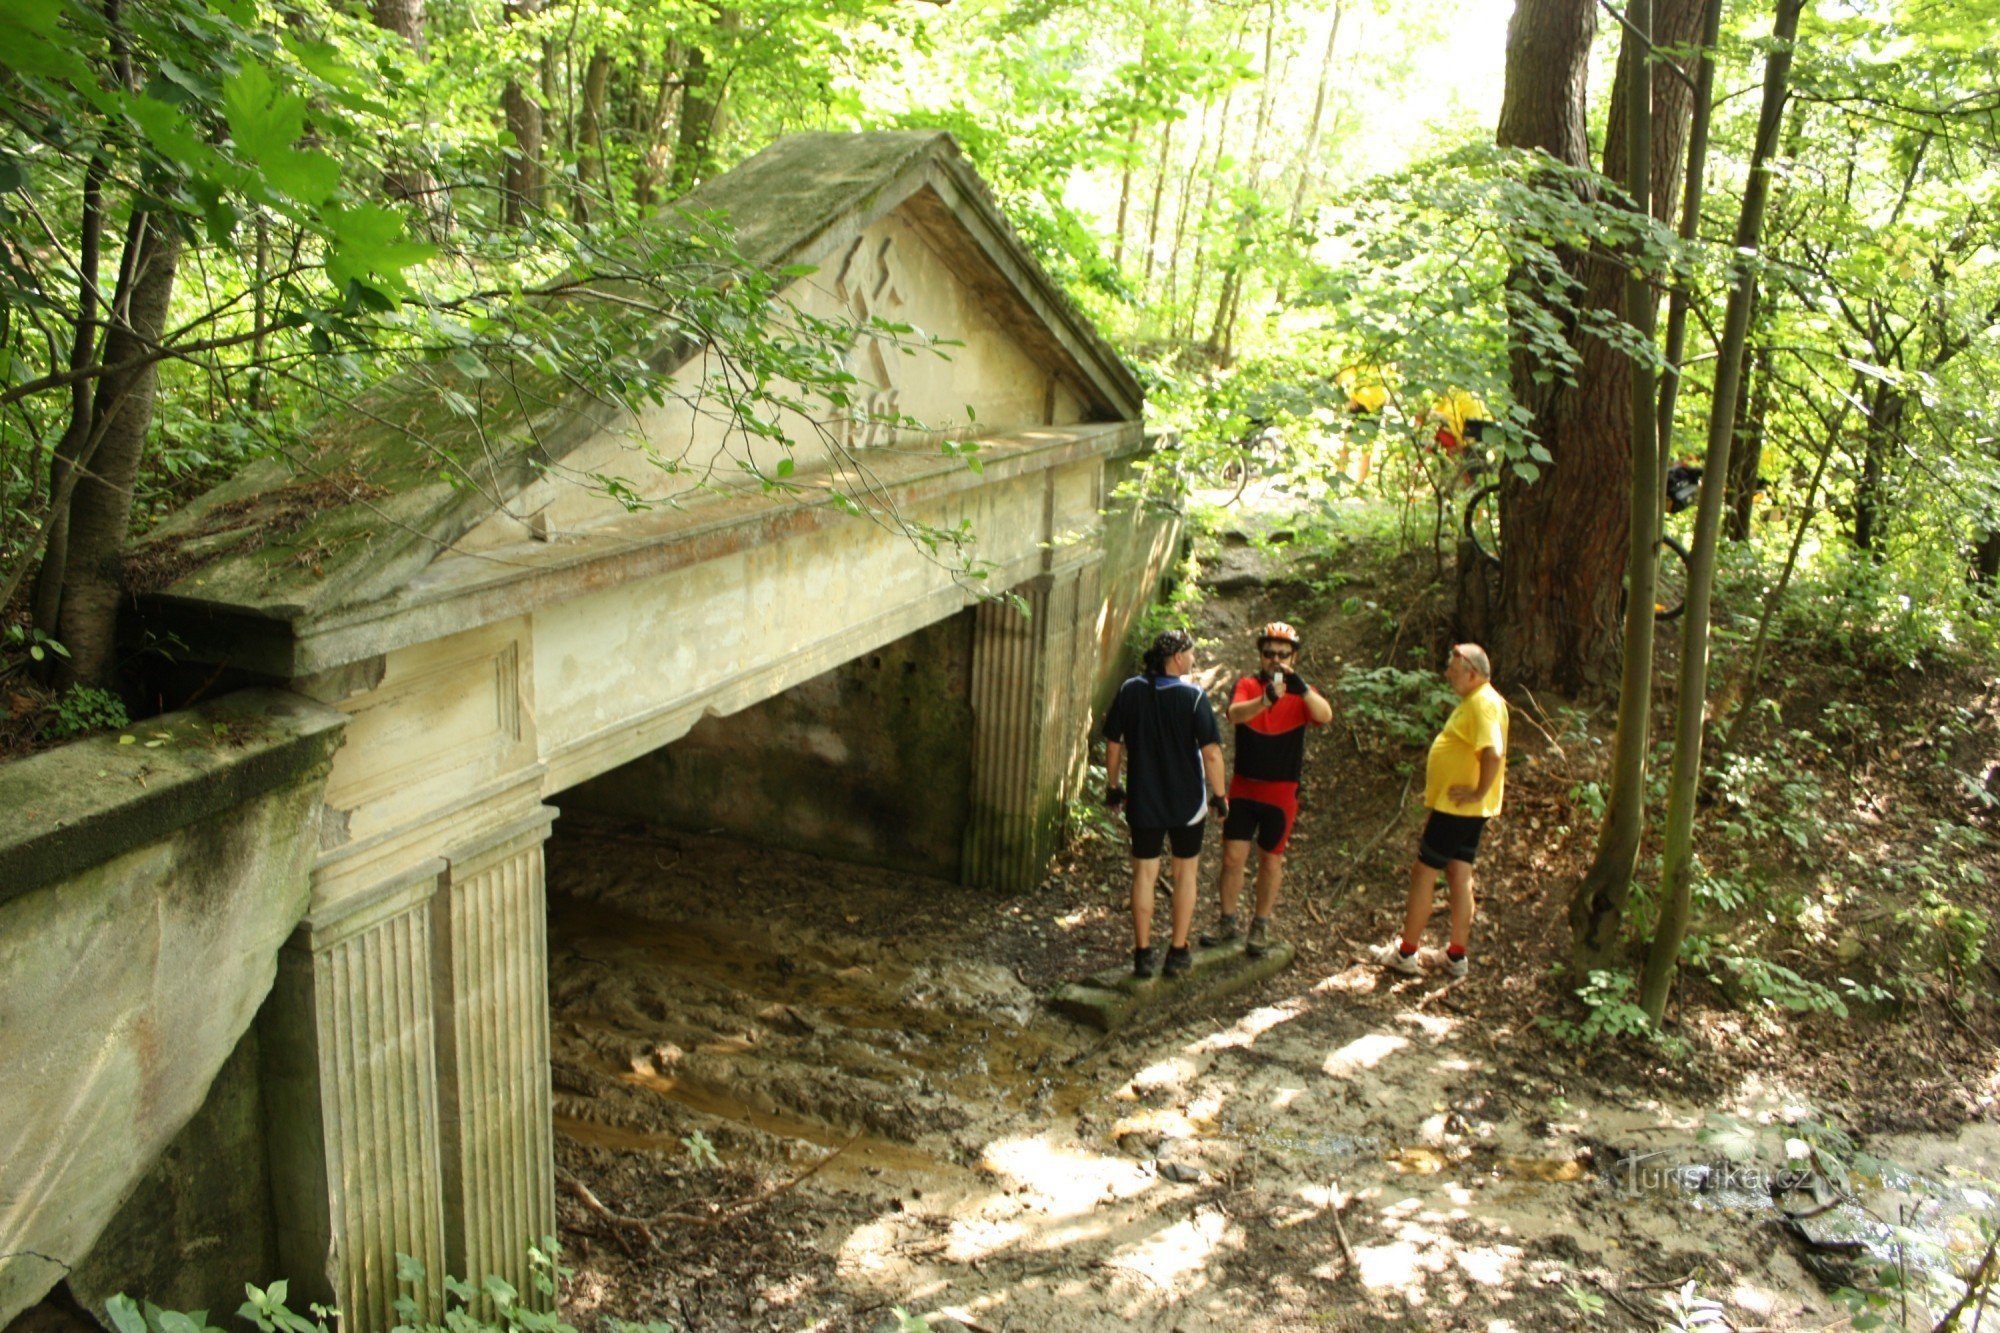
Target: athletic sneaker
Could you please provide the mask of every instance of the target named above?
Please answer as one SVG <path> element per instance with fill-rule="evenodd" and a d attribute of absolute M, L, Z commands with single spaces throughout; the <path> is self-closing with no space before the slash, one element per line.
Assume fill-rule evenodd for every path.
<path fill-rule="evenodd" d="M 1164 977 L 1172 978 L 1184 975 L 1192 969 L 1191 950 L 1184 945 L 1179 947 L 1170 947 L 1165 957 L 1161 972 Z"/>
<path fill-rule="evenodd" d="M 1267 954 L 1275 942 L 1270 935 L 1270 919 L 1266 917 L 1253 917 L 1246 937 L 1245 950 L 1246 956 L 1254 959 Z"/>
<path fill-rule="evenodd" d="M 1446 950 L 1429 947 L 1419 951 L 1417 960 L 1423 968 L 1444 973 L 1453 979 L 1462 979 L 1468 975 L 1468 960 L 1464 954 L 1454 959 Z"/>
<path fill-rule="evenodd" d="M 1159 965 L 1157 949 L 1153 947 L 1135 948 L 1133 955 L 1133 977 L 1140 979 L 1147 979 L 1155 976 Z"/>
<path fill-rule="evenodd" d="M 1233 913 L 1218 916 L 1216 927 L 1213 931 L 1201 933 L 1197 942 L 1206 949 L 1236 942 L 1243 937 L 1238 924 L 1238 919 Z"/>
<path fill-rule="evenodd" d="M 1401 949 L 1401 940 L 1393 940 L 1387 944 L 1371 947 L 1368 952 L 1373 961 L 1386 970 L 1409 976 L 1421 975 L 1422 971 L 1417 954 L 1404 954 Z"/>

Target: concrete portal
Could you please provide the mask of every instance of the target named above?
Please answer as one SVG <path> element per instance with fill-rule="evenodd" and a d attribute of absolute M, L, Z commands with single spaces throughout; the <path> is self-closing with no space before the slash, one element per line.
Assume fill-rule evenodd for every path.
<path fill-rule="evenodd" d="M 418 1257 L 432 1277 L 501 1275 L 528 1292 L 527 1247 L 554 1230 L 542 845 L 556 792 L 609 802 L 701 774 L 745 744 L 809 769 L 814 742 L 865 754 L 885 783 L 925 766 L 941 776 L 912 791 L 927 831 L 898 850 L 963 883 L 1004 891 L 1040 877 L 1082 772 L 1091 703 L 1177 540 L 1176 519 L 1114 496 L 1144 446 L 1137 382 L 1022 249 L 947 135 L 897 133 L 788 139 L 696 193 L 689 206 L 726 213 L 757 263 L 812 266 L 786 297 L 809 314 L 908 323 L 959 343 L 950 359 L 896 356 L 861 338 L 851 366 L 872 402 L 924 425 L 797 423 L 795 494 L 774 499 L 753 485 L 695 491 L 689 477 L 735 474 L 732 438 L 690 406 L 711 367 L 698 347 L 638 348 L 672 365 L 689 398 L 624 420 L 523 375 L 424 367 L 382 387 L 299 449 L 308 472 L 264 463 L 209 495 L 153 540 L 149 567 L 174 573 L 141 607 L 200 656 L 277 681 L 350 719 L 327 783 L 308 914 L 285 948 L 259 1033 L 281 1261 L 296 1298 L 337 1301 L 351 1330 L 390 1327 L 399 1252 Z M 986 580 L 974 583 L 926 554 L 884 516 L 975 532 Z M 839 809 L 779 811 L 710 793 L 710 812 L 821 837 Z M 408 422 L 461 435 L 459 456 L 484 458 L 472 484 L 451 484 L 408 431 Z M 883 675 L 905 667 L 948 715 L 930 728 L 899 715 Z M 658 506 L 636 512 L 564 477 L 613 476 Z M 865 465 L 872 521 L 826 501 Z M 436 412 L 445 390 L 482 405 L 477 423 Z M 876 714 L 813 722 L 814 708 L 858 700 Z M 976 438 L 981 472 L 938 448 Z"/>

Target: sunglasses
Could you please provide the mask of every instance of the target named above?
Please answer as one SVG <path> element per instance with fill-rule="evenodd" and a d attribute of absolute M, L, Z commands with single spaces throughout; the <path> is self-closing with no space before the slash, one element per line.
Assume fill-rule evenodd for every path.
<path fill-rule="evenodd" d="M 1295 650 L 1288 648 L 1277 649 L 1279 648 L 1260 647 L 1259 651 L 1260 657 L 1283 661 L 1291 660 L 1295 655 Z"/>

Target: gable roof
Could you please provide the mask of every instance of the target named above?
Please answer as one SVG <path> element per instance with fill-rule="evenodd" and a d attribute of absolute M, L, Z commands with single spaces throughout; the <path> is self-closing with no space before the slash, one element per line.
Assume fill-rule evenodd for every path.
<path fill-rule="evenodd" d="M 392 594 L 552 464 L 618 421 L 624 409 L 533 368 L 509 364 L 505 376 L 474 376 L 448 362 L 430 362 L 392 377 L 320 422 L 288 461 L 262 460 L 202 496 L 134 548 L 127 574 L 142 600 L 184 622 L 189 612 L 239 621 L 298 623 Z M 873 222 L 898 209 L 974 292 L 993 321 L 1079 390 L 1089 421 L 1137 421 L 1143 392 L 1125 364 L 1027 252 L 948 133 L 901 131 L 792 135 L 680 199 L 655 226 L 710 212 L 727 217 L 740 255 L 766 271 L 825 263 Z M 656 372 L 671 373 L 700 350 L 695 340 L 639 329 L 638 346 Z M 450 475 L 438 449 L 483 460 L 472 484 Z M 476 419 L 445 406 L 447 391 L 479 405 Z"/>

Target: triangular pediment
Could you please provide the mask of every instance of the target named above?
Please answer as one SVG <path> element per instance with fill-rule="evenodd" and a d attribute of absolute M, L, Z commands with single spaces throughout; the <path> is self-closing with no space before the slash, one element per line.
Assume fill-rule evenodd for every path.
<path fill-rule="evenodd" d="M 263 622 L 280 635 L 332 613 L 392 597 L 446 551 L 495 548 L 550 517 L 588 523 L 591 500 L 574 500 L 560 513 L 551 496 L 562 475 L 590 476 L 632 431 L 624 411 L 529 369 L 479 377 L 450 362 L 432 362 L 394 376 L 318 425 L 290 459 L 259 462 L 196 501 L 136 548 L 131 574 L 142 597 L 186 625 L 192 612 Z M 798 135 L 785 139 L 677 202 L 661 223 L 709 213 L 727 218 L 742 256 L 770 272 L 810 266 L 808 297 L 837 317 L 901 319 L 958 345 L 951 374 L 914 375 L 884 360 L 855 367 L 863 381 L 905 395 L 889 408 L 927 422 L 978 407 L 976 431 L 959 415 L 959 435 L 1048 423 L 1137 421 L 1141 389 L 1129 370 L 1028 254 L 948 134 L 924 132 Z M 678 374 L 702 349 L 687 340 L 639 330 L 639 346 L 656 370 Z M 450 475 L 432 442 L 481 461 L 471 481 Z"/>

